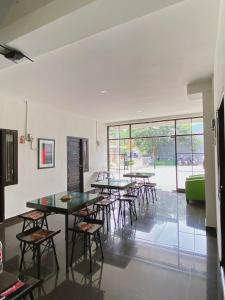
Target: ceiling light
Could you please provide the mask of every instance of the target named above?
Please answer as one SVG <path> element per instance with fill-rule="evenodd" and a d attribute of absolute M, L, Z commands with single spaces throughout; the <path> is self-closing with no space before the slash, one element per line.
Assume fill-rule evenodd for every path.
<path fill-rule="evenodd" d="M 144 111 L 140 110 L 137 110 L 137 113 L 142 113 Z"/>
<path fill-rule="evenodd" d="M 103 94 L 107 94 L 109 92 L 107 90 L 103 90 L 99 93 Z"/>

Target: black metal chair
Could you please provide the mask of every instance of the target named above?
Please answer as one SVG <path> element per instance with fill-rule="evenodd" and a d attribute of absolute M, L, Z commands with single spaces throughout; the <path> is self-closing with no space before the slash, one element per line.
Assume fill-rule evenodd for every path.
<path fill-rule="evenodd" d="M 157 184 L 155 183 L 150 182 L 146 182 L 145 185 L 146 198 L 148 198 L 148 194 L 150 196 L 151 193 L 153 203 L 159 199 L 157 199 L 156 188 Z"/>
<path fill-rule="evenodd" d="M 130 222 L 132 226 L 133 224 L 133 217 L 134 215 L 136 221 L 137 219 L 136 205 L 135 202 L 136 198 L 131 195 L 125 194 L 124 195 L 120 197 L 117 199 L 119 202 L 118 219 L 118 223 L 120 219 L 121 216 L 122 220 L 122 221 L 125 225 L 126 215 L 126 208 L 128 208 L 130 217 Z"/>
<path fill-rule="evenodd" d="M 113 196 L 110 196 L 106 197 L 102 197 L 102 199 L 95 203 L 96 208 L 97 206 L 97 211 L 98 213 L 102 212 L 102 219 L 105 225 L 105 219 L 106 221 L 107 227 L 107 231 L 109 231 L 109 226 L 111 214 L 111 210 L 112 211 L 114 220 L 114 224 L 116 225 L 115 212 L 115 206 L 116 198 Z"/>
<path fill-rule="evenodd" d="M 103 251 L 102 246 L 100 234 L 100 231 L 103 226 L 103 222 L 102 220 L 92 219 L 88 219 L 90 220 L 85 220 L 85 222 L 83 222 L 76 224 L 75 228 L 73 229 L 75 233 L 74 235 L 72 247 L 71 258 L 70 265 L 72 266 L 76 241 L 76 238 L 78 234 L 79 234 L 83 235 L 84 241 L 84 254 L 86 253 L 86 249 L 87 239 L 88 241 L 89 254 L 90 266 L 90 272 L 92 272 L 92 264 L 91 245 L 91 237 L 93 237 L 98 247 L 97 240 L 98 240 L 100 246 L 102 259 L 104 259 Z"/>
<path fill-rule="evenodd" d="M 20 215 L 18 217 L 23 219 L 23 225 L 22 232 L 26 230 L 27 228 L 40 227 L 40 228 L 45 227 L 48 231 L 48 227 L 47 216 L 50 215 L 46 213 L 38 210 L 34 210 Z"/>
<path fill-rule="evenodd" d="M 84 208 L 80 210 L 73 213 L 72 214 L 74 217 L 73 228 L 75 228 L 76 224 L 82 221 L 85 221 L 86 218 L 91 219 L 96 219 L 97 214 L 97 210 L 95 210 L 92 208 L 87 206 L 87 207 Z M 74 237 L 75 231 L 73 230 L 72 239 L 73 241 Z"/>
<path fill-rule="evenodd" d="M 37 276 L 39 280 L 40 278 L 41 257 L 42 255 L 46 249 L 52 248 L 54 253 L 57 269 L 59 269 L 58 259 L 57 258 L 54 241 L 53 238 L 56 234 L 60 233 L 60 230 L 56 231 L 50 231 L 39 227 L 35 227 L 28 230 L 22 232 L 16 235 L 17 239 L 21 242 L 22 242 L 23 249 L 22 247 L 22 253 L 19 270 L 21 271 L 23 265 L 25 253 L 29 251 L 33 251 L 33 258 L 37 257 L 37 265 L 38 269 Z M 41 252 L 41 247 L 43 245 L 44 248 Z"/>

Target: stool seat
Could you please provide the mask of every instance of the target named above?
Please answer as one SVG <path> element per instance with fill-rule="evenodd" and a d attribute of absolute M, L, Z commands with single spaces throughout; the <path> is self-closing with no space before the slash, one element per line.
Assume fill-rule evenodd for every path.
<path fill-rule="evenodd" d="M 16 235 L 17 239 L 23 244 L 22 253 L 19 270 L 21 271 L 23 265 L 25 253 L 26 253 L 31 250 L 33 253 L 33 258 L 37 257 L 37 265 L 38 271 L 37 276 L 39 280 L 40 278 L 41 256 L 46 248 L 48 249 L 52 248 L 55 258 L 57 269 L 59 269 L 59 266 L 57 257 L 54 243 L 53 238 L 56 234 L 60 233 L 60 230 L 56 231 L 52 231 L 48 230 L 38 227 L 34 227 L 32 228 L 24 231 Z M 42 252 L 41 250 L 42 244 L 44 248 Z"/>
<path fill-rule="evenodd" d="M 77 223 L 74 229 L 75 231 L 80 232 L 84 232 L 88 234 L 95 234 L 103 225 L 103 221 L 99 220 L 88 220 L 87 222 L 83 222 Z"/>
<path fill-rule="evenodd" d="M 82 209 L 71 214 L 74 216 L 81 217 L 85 217 L 90 216 L 98 213 L 96 212 L 98 211 L 92 210 L 94 209 L 92 209 L 86 208 Z"/>
<path fill-rule="evenodd" d="M 56 231 L 52 231 L 44 229 L 37 227 L 35 227 L 20 233 L 15 237 L 19 238 L 17 239 L 23 242 L 30 243 L 40 244 L 44 242 L 46 240 L 53 237 L 54 236 L 60 232 L 60 230 Z"/>
<path fill-rule="evenodd" d="M 146 182 L 145 185 L 151 187 L 156 187 L 157 184 L 155 183 Z"/>
<path fill-rule="evenodd" d="M 95 205 L 100 206 L 107 206 L 115 202 L 117 200 L 113 199 L 111 199 L 105 198 L 95 203 Z"/>
<path fill-rule="evenodd" d="M 45 217 L 45 213 L 41 211 L 35 210 L 19 215 L 20 218 L 27 219 L 31 221 L 37 221 Z"/>

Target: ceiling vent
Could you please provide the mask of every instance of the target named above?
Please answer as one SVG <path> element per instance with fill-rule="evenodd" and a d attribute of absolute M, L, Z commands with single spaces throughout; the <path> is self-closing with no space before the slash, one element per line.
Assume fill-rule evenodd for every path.
<path fill-rule="evenodd" d="M 21 51 L 11 47 L 3 45 L 0 44 L 0 54 L 4 56 L 6 58 L 10 60 L 15 63 L 16 63 L 21 60 L 25 58 L 26 59 L 32 62 L 34 62 L 33 60 L 21 52 Z"/>

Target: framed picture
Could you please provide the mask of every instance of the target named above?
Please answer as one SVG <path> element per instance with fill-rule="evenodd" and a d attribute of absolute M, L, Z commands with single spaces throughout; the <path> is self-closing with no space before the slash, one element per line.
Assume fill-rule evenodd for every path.
<path fill-rule="evenodd" d="M 38 169 L 50 168 L 54 168 L 55 166 L 55 140 L 51 139 L 47 139 L 39 138 L 38 141 Z"/>
<path fill-rule="evenodd" d="M 82 140 L 83 156 L 83 170 L 84 172 L 88 172 L 89 170 L 89 146 L 88 139 L 83 138 Z"/>

